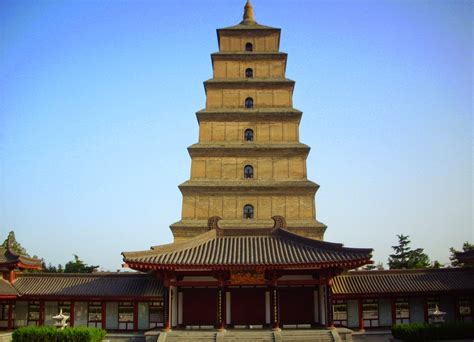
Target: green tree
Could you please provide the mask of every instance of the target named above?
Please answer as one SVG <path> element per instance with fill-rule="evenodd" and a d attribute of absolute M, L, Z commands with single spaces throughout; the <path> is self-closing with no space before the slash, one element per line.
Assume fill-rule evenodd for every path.
<path fill-rule="evenodd" d="M 11 249 L 17 254 L 23 256 L 29 257 L 29 255 L 26 250 L 20 243 L 16 241 L 16 239 L 14 231 L 10 231 L 7 237 L 1 246 L 1 247 L 6 248 L 7 248 L 9 243 L 10 243 Z"/>
<path fill-rule="evenodd" d="M 74 260 L 72 261 L 67 262 L 64 268 L 64 273 L 91 273 L 95 271 L 95 270 L 99 268 L 99 266 L 88 265 L 83 262 L 77 255 L 74 255 Z"/>
<path fill-rule="evenodd" d="M 377 264 L 369 264 L 362 267 L 362 270 L 368 270 L 368 271 L 372 270 L 376 270 L 381 271 L 379 270 L 384 270 L 384 267 L 382 262 L 378 262 Z"/>
<path fill-rule="evenodd" d="M 398 239 L 398 245 L 392 247 L 395 253 L 390 255 L 388 261 L 388 265 L 390 269 L 405 269 L 422 268 L 426 268 L 430 267 L 430 262 L 429 257 L 425 254 L 423 249 L 419 248 L 412 250 L 410 246 L 409 246 L 411 242 L 408 236 L 402 235 L 397 235 Z"/>
<path fill-rule="evenodd" d="M 461 252 L 457 250 L 452 247 L 451 246 L 450 251 L 451 255 L 450 256 L 451 266 L 456 267 L 462 267 L 466 268 L 469 267 L 473 267 L 473 265 L 470 265 L 459 262 L 457 258 L 456 253 L 457 253 Z M 462 252 L 466 252 L 469 251 L 474 250 L 474 244 L 472 244 L 466 241 L 463 245 L 462 248 Z"/>

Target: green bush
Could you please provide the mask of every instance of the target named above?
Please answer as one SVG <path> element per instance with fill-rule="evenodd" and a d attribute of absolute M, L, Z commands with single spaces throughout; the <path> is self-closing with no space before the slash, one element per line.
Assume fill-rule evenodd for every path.
<path fill-rule="evenodd" d="M 13 342 L 95 342 L 102 341 L 106 334 L 106 330 L 100 329 L 83 327 L 67 328 L 63 330 L 59 330 L 53 327 L 23 327 L 16 329 L 13 333 Z"/>
<path fill-rule="evenodd" d="M 474 338 L 474 323 L 456 322 L 451 322 L 438 325 L 434 325 L 425 323 L 399 324 L 392 327 L 392 334 L 394 338 L 404 341 L 411 342 L 420 342 L 438 340 L 465 339 L 469 339 Z"/>

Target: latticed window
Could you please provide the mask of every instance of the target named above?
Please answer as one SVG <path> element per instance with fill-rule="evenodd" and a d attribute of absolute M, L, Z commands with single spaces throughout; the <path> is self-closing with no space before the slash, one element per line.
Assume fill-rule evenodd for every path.
<path fill-rule="evenodd" d="M 132 330 L 133 328 L 134 314 L 134 307 L 132 302 L 120 302 L 119 305 L 118 310 L 118 314 L 119 330 Z"/>
<path fill-rule="evenodd" d="M 249 109 L 252 108 L 253 108 L 253 99 L 250 97 L 249 97 L 245 99 L 245 108 Z"/>
<path fill-rule="evenodd" d="M 343 326 L 347 326 L 347 302 L 344 300 L 333 300 L 333 321 L 334 325 Z"/>
<path fill-rule="evenodd" d="M 365 328 L 366 327 L 378 327 L 379 325 L 379 318 L 378 301 L 375 299 L 368 299 L 363 302 L 362 307 L 362 311 L 364 323 Z"/>
<path fill-rule="evenodd" d="M 407 299 L 397 299 L 395 303 L 395 312 L 396 324 L 399 324 L 410 323 L 410 314 L 409 303 Z"/>
<path fill-rule="evenodd" d="M 58 311 L 61 311 L 62 309 L 62 313 L 67 316 L 70 316 L 71 310 L 71 302 L 67 301 L 61 301 L 59 302 L 58 303 Z"/>
<path fill-rule="evenodd" d="M 150 329 L 158 327 L 163 327 L 164 323 L 164 318 L 163 303 L 164 302 L 161 301 L 157 302 L 150 302 L 149 305 L 149 327 Z"/>
<path fill-rule="evenodd" d="M 101 302 L 89 302 L 88 307 L 88 327 L 92 327 L 101 328 L 102 324 L 102 306 Z"/>
<path fill-rule="evenodd" d="M 244 168 L 244 177 L 245 179 L 249 179 L 253 178 L 253 167 L 250 165 L 246 165 Z"/>
<path fill-rule="evenodd" d="M 249 68 L 248 67 L 245 71 L 245 77 L 248 78 L 253 78 L 253 69 Z"/>
<path fill-rule="evenodd" d="M 40 306 L 39 301 L 30 301 L 28 305 L 28 325 L 32 325 L 34 326 L 39 325 L 40 315 Z"/>
<path fill-rule="evenodd" d="M 249 42 L 247 42 L 245 46 L 245 51 L 249 52 L 253 51 L 253 44 Z"/>
<path fill-rule="evenodd" d="M 253 141 L 254 137 L 254 133 L 252 129 L 246 129 L 244 133 L 244 137 L 245 141 Z"/>
<path fill-rule="evenodd" d="M 458 311 L 459 316 L 462 321 L 472 322 L 472 303 L 470 298 L 468 297 L 464 297 L 466 298 L 460 297 L 462 298 L 459 298 L 457 303 Z"/>
<path fill-rule="evenodd" d="M 246 219 L 253 219 L 254 217 L 254 207 L 252 205 L 248 204 L 244 206 L 243 213 L 243 217 Z"/>

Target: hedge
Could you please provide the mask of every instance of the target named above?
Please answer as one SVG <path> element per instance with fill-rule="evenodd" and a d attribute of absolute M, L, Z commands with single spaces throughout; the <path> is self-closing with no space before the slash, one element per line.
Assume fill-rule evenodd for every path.
<path fill-rule="evenodd" d="M 394 338 L 404 341 L 411 342 L 419 342 L 439 340 L 468 339 L 474 338 L 474 323 L 460 322 L 450 322 L 445 324 L 436 325 L 424 323 L 400 324 L 392 327 L 392 334 Z"/>
<path fill-rule="evenodd" d="M 16 329 L 13 333 L 13 342 L 95 342 L 102 341 L 106 334 L 106 331 L 102 329 L 82 327 L 68 328 L 62 330 L 52 327 L 24 327 Z"/>

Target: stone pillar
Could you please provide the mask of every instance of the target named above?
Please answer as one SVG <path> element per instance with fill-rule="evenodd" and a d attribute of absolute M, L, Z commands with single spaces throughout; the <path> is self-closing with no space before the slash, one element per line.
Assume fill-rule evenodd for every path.
<path fill-rule="evenodd" d="M 277 331 L 280 330 L 280 312 L 279 293 L 278 288 L 276 285 L 272 285 L 271 288 L 270 294 L 271 302 L 271 321 L 272 329 Z"/>
<path fill-rule="evenodd" d="M 364 331 L 364 327 L 363 312 L 363 301 L 360 297 L 358 300 L 358 311 L 359 329 L 360 331 Z"/>

